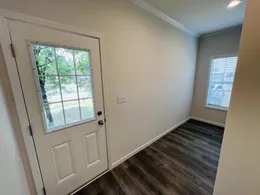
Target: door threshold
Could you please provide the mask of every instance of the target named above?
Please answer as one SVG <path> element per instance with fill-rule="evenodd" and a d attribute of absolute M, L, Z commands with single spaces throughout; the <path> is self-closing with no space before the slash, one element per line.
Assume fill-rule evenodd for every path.
<path fill-rule="evenodd" d="M 68 195 L 73 195 L 78 192 L 82 189 L 89 185 L 90 184 L 104 175 L 110 171 L 108 168 L 107 170 L 102 173 L 90 181 L 80 187 Z"/>

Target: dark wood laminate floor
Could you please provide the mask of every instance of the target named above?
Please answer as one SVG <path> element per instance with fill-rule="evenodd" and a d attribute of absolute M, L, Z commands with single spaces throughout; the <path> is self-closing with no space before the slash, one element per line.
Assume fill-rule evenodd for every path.
<path fill-rule="evenodd" d="M 191 120 L 181 126 L 131 158 L 89 185 L 77 193 L 77 195 L 212 195 L 215 181 L 221 146 L 224 129 L 193 120 Z"/>

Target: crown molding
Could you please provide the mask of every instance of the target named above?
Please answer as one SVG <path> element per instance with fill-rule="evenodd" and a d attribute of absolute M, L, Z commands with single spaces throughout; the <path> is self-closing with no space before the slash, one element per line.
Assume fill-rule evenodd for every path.
<path fill-rule="evenodd" d="M 146 11 L 156 16 L 172 25 L 185 32 L 195 37 L 196 37 L 200 36 L 196 33 L 187 28 L 175 20 L 163 13 L 157 9 L 155 8 L 151 5 L 143 0 L 129 0 L 129 1 Z"/>

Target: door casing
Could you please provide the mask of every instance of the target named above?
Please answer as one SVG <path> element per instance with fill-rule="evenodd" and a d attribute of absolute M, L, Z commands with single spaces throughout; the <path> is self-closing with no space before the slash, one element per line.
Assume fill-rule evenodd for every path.
<path fill-rule="evenodd" d="M 29 186 L 31 194 L 35 194 L 43 195 L 43 185 L 39 165 L 37 160 L 37 156 L 33 140 L 29 130 L 29 122 L 26 108 L 23 96 L 23 92 L 21 86 L 19 75 L 17 68 L 16 61 L 12 54 L 10 46 L 12 42 L 9 35 L 10 34 L 7 22 L 9 20 L 16 20 L 18 21 L 46 27 L 60 31 L 75 34 L 80 36 L 93 37 L 99 40 L 101 63 L 101 68 L 102 86 L 103 92 L 104 112 L 106 120 L 106 136 L 107 150 L 109 170 L 113 169 L 112 168 L 109 137 L 109 119 L 107 99 L 106 72 L 104 63 L 104 38 L 102 34 L 98 33 L 94 33 L 87 30 L 81 29 L 34 17 L 6 10 L 0 9 L 0 41 L 4 58 L 6 64 L 7 70 L 11 85 L 11 89 L 13 94 L 14 99 L 19 121 L 17 121 L 20 125 L 19 129 L 15 129 L 15 131 L 21 131 L 21 136 L 15 138 L 18 140 L 22 140 L 24 142 L 25 148 L 19 144 L 19 147 L 24 167 L 27 171 L 25 172 Z M 26 148 L 26 153 L 22 151 Z M 35 186 L 31 186 L 32 181 Z"/>

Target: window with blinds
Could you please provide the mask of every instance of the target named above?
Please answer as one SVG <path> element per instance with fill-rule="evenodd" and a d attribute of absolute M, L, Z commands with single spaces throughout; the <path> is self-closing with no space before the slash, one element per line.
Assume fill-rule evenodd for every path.
<path fill-rule="evenodd" d="M 212 59 L 211 64 L 210 74 L 209 77 L 209 81 L 207 97 L 206 106 L 209 107 L 218 109 L 227 110 L 229 106 L 230 102 L 231 95 L 236 67 L 238 58 L 236 56 L 232 57 L 226 57 L 216 58 Z"/>

